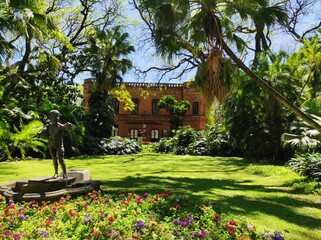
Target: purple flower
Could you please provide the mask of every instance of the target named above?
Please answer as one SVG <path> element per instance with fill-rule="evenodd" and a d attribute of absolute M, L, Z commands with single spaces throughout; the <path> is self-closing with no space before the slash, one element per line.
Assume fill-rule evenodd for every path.
<path fill-rule="evenodd" d="M 143 196 L 145 198 L 147 198 L 148 197 L 148 193 L 144 193 Z"/>
<path fill-rule="evenodd" d="M 144 221 L 140 220 L 139 221 L 138 220 L 136 224 L 133 225 L 138 229 L 140 229 L 145 227 L 145 225 Z"/>
<path fill-rule="evenodd" d="M 24 210 L 24 206 L 21 206 L 19 209 L 19 211 L 23 211 Z"/>
<path fill-rule="evenodd" d="M 185 221 L 182 221 L 181 224 L 182 227 L 187 227 L 188 225 L 189 224 Z"/>
<path fill-rule="evenodd" d="M 272 239 L 277 240 L 283 240 L 285 239 L 281 236 L 281 232 L 276 231 L 274 234 L 274 238 Z"/>
<path fill-rule="evenodd" d="M 191 223 L 195 220 L 194 219 L 193 217 L 189 217 L 188 222 Z"/>
<path fill-rule="evenodd" d="M 203 231 L 198 233 L 198 237 L 201 238 L 206 238 L 206 234 L 204 230 Z"/>
<path fill-rule="evenodd" d="M 47 231 L 42 230 L 41 233 L 41 235 L 45 238 L 49 238 L 49 233 L 45 232 Z"/>
<path fill-rule="evenodd" d="M 146 233 L 142 230 L 140 230 L 140 234 L 143 235 Z"/>
<path fill-rule="evenodd" d="M 177 219 L 175 219 L 173 223 L 176 225 L 180 224 L 179 223 L 179 220 Z"/>
<path fill-rule="evenodd" d="M 84 224 L 86 224 L 91 220 L 88 219 L 84 219 Z"/>
<path fill-rule="evenodd" d="M 14 200 L 10 199 L 9 202 L 10 206 L 12 204 L 14 204 Z"/>
<path fill-rule="evenodd" d="M 4 233 L 5 236 L 9 235 L 10 233 L 11 235 L 11 230 L 5 230 Z"/>

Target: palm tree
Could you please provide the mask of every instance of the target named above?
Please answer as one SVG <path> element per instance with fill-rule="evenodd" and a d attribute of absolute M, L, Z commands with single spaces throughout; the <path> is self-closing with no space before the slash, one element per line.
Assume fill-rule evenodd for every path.
<path fill-rule="evenodd" d="M 320 86 L 321 80 L 321 44 L 320 35 L 316 35 L 310 39 L 303 39 L 304 45 L 288 60 L 295 66 L 296 72 L 296 76 L 299 78 L 305 80 L 302 84 L 302 88 L 301 93 L 305 92 L 306 93 L 304 97 L 308 99 L 311 98 L 316 98 L 317 94 L 321 90 Z"/>
<path fill-rule="evenodd" d="M 207 58 L 213 49 L 218 49 L 227 54 L 234 63 L 262 88 L 265 92 L 284 106 L 295 113 L 299 117 L 315 128 L 321 131 L 321 126 L 315 121 L 295 106 L 274 89 L 269 83 L 261 78 L 247 67 L 228 45 L 224 36 L 229 36 L 238 40 L 230 31 L 233 24 L 229 19 L 237 16 L 244 19 L 250 16 L 248 12 L 249 6 L 256 10 L 258 6 L 267 6 L 266 1 L 252 0 L 243 1 L 209 0 L 200 0 L 196 1 L 182 0 L 157 1 L 151 0 L 133 0 L 136 8 L 151 31 L 157 50 L 170 58 L 174 55 L 192 56 L 186 60 L 198 66 L 205 63 Z M 203 67 L 205 73 L 209 70 L 208 66 L 220 66 L 216 61 L 220 61 L 221 57 L 214 57 L 209 59 L 214 62 Z M 203 81 L 212 81 L 216 78 L 220 78 L 222 71 L 217 67 L 214 78 L 208 74 L 209 78 Z M 263 27 L 272 21 L 262 21 L 256 20 L 258 26 Z"/>
<path fill-rule="evenodd" d="M 134 51 L 134 47 L 129 43 L 128 38 L 129 37 L 128 33 L 121 33 L 121 26 L 117 26 L 111 29 L 96 30 L 94 35 L 89 37 L 89 43 L 88 47 L 84 48 L 80 57 L 79 58 L 79 64 L 83 66 L 87 66 L 88 70 L 95 77 L 96 81 L 96 90 L 103 91 L 110 90 L 118 83 L 122 83 L 122 74 L 125 74 L 132 65 L 131 59 L 126 58 L 127 55 Z"/>

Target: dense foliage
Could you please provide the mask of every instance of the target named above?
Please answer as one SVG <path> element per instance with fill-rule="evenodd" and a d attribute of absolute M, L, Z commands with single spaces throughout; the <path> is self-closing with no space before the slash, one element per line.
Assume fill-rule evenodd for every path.
<path fill-rule="evenodd" d="M 119 137 L 104 138 L 100 138 L 88 137 L 85 144 L 86 149 L 83 151 L 87 154 L 92 155 L 117 155 L 134 154 L 139 152 L 142 150 L 142 146 L 136 141 L 132 139 L 123 138 Z"/>
<path fill-rule="evenodd" d="M 306 177 L 311 180 L 314 180 L 321 181 L 321 154 L 319 153 L 304 153 L 306 154 L 301 154 L 294 157 L 288 162 L 288 164 L 293 170 L 297 172 L 301 175 Z"/>
<path fill-rule="evenodd" d="M 204 133 L 204 132 L 197 131 L 190 127 L 182 127 L 175 131 L 173 137 L 165 138 L 154 144 L 154 151 L 162 153 L 174 153 L 179 155 L 183 154 L 198 155 L 223 156 L 231 156 L 239 154 L 232 146 L 229 141 L 229 134 L 220 127 L 216 126 L 212 126 L 211 128 Z"/>
<path fill-rule="evenodd" d="M 5 239 L 42 239 L 46 238 L 55 239 L 167 239 L 249 239 L 271 239 L 280 240 L 284 239 L 283 233 L 277 231 L 273 232 L 269 231 L 258 233 L 255 226 L 247 222 L 241 216 L 231 216 L 224 213 L 219 213 L 214 210 L 212 205 L 206 204 L 195 206 L 191 205 L 188 198 L 184 196 L 176 196 L 169 190 L 164 193 L 152 195 L 147 193 L 142 195 L 134 193 L 122 194 L 118 196 L 113 196 L 98 192 L 93 192 L 83 197 L 72 199 L 68 196 L 52 203 L 48 202 L 40 203 L 34 201 L 23 203 L 15 203 L 11 199 L 7 205 L 0 195 L 0 238 Z"/>

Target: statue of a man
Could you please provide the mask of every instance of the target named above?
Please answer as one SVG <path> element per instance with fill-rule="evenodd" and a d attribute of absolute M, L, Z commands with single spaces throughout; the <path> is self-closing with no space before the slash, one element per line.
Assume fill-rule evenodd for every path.
<path fill-rule="evenodd" d="M 51 178 L 57 178 L 58 176 L 58 162 L 59 162 L 63 175 L 63 179 L 65 180 L 67 179 L 66 166 L 64 159 L 64 155 L 63 136 L 65 130 L 70 131 L 72 128 L 72 124 L 68 122 L 64 124 L 60 123 L 59 120 L 61 113 L 57 110 L 51 110 L 48 115 L 50 122 L 50 123 L 43 128 L 38 134 L 38 136 L 49 139 L 48 140 L 48 145 L 49 151 L 52 157 L 55 173 L 53 177 Z"/>

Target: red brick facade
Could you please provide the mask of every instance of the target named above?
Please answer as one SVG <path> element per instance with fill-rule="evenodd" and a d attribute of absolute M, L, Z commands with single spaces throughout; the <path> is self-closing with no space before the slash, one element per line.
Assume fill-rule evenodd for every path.
<path fill-rule="evenodd" d="M 188 125 L 197 130 L 205 130 L 206 119 L 205 114 L 205 105 L 201 94 L 195 91 L 195 89 L 191 83 L 177 84 L 166 83 L 158 84 L 126 82 L 126 88 L 130 93 L 134 101 L 138 106 L 135 111 L 132 112 L 124 110 L 124 103 L 120 103 L 116 102 L 115 106 L 116 116 L 116 120 L 114 134 L 123 137 L 128 137 L 137 139 L 140 130 L 145 133 L 143 137 L 143 141 L 150 142 L 157 141 L 165 135 L 170 128 L 169 115 L 164 109 L 158 110 L 157 107 L 157 101 L 164 95 L 172 95 L 178 101 L 186 100 L 190 102 L 191 107 L 187 112 L 186 116 L 184 119 L 184 126 L 188 126 Z M 83 84 L 84 88 L 84 106 L 85 110 L 88 110 L 88 100 L 94 84 L 93 79 L 86 79 Z M 147 95 L 141 94 L 145 90 L 149 91 Z"/>

